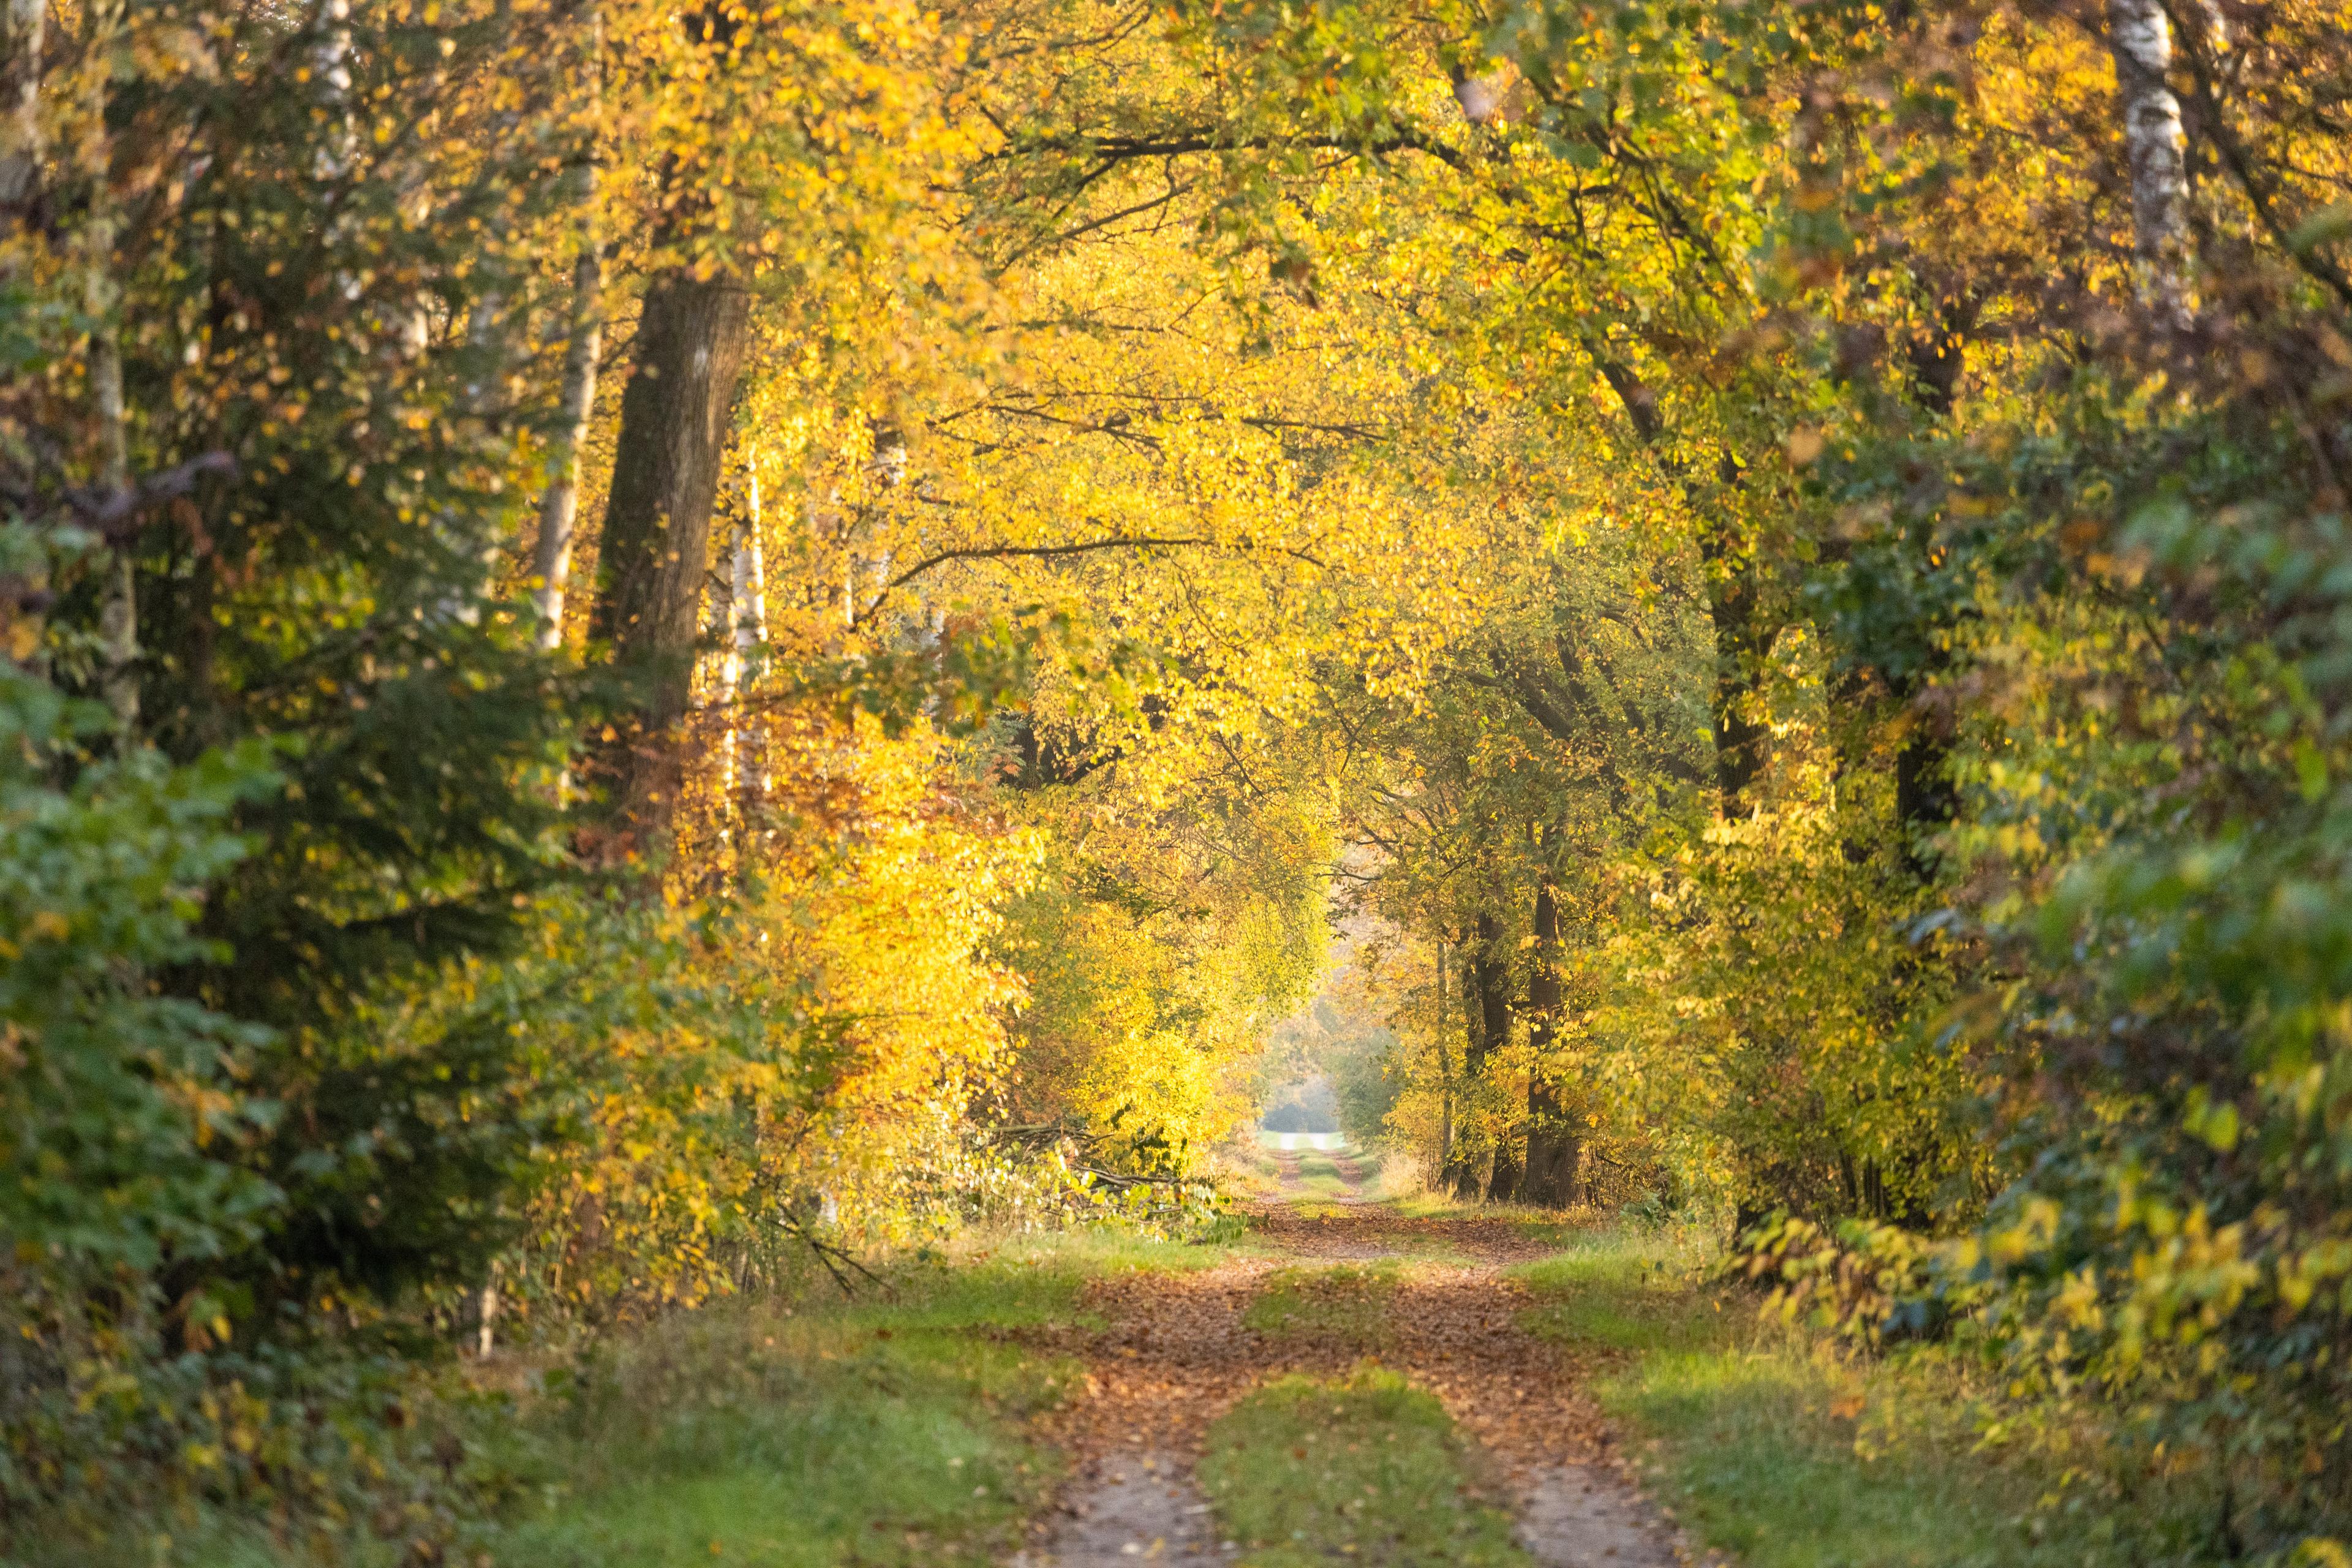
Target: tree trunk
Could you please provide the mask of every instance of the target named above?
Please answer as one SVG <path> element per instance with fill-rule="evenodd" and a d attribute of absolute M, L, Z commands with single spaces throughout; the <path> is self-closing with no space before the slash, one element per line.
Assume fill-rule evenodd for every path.
<path fill-rule="evenodd" d="M 1436 943 L 1435 966 L 1435 1001 L 1436 1008 L 1435 1037 L 1441 1079 L 1441 1122 L 1438 1168 L 1442 1172 L 1450 1170 L 1453 1159 L 1453 1113 L 1454 1080 L 1447 1044 L 1446 983 L 1447 976 L 1445 943 L 1441 935 Z"/>
<path fill-rule="evenodd" d="M 39 194 L 41 143 L 39 101 L 47 11 L 46 0 L 6 0 L 0 11 L 0 216 L 5 216 L 8 227 L 31 226 Z"/>
<path fill-rule="evenodd" d="M 1483 916 L 1480 924 L 1482 942 L 1478 983 L 1483 1025 L 1489 1055 L 1507 1044 L 1510 1026 L 1509 960 L 1499 950 L 1501 936 L 1500 924 L 1490 916 Z M 1519 1130 L 1506 1123 L 1497 1137 L 1486 1194 L 1488 1201 L 1507 1202 L 1517 1197 L 1523 1166 L 1517 1142 Z"/>
<path fill-rule="evenodd" d="M 748 478 L 748 515 L 731 563 L 731 600 L 734 606 L 733 647 L 739 679 L 756 679 L 769 634 L 766 616 L 761 491 L 756 469 Z M 756 866 L 758 850 L 764 839 L 770 780 L 765 730 L 739 715 L 730 729 L 731 761 L 738 771 L 732 795 L 740 826 L 738 875 L 746 877 Z"/>
<path fill-rule="evenodd" d="M 608 852 L 616 858 L 660 856 L 667 848 L 684 773 L 677 730 L 688 712 L 698 608 L 708 565 L 710 520 L 735 395 L 748 351 L 750 297 L 739 281 L 723 275 L 702 280 L 676 268 L 656 277 L 647 291 L 638 327 L 635 365 L 624 394 L 614 466 L 602 534 L 599 594 L 591 618 L 591 638 L 612 646 L 618 672 L 634 683 L 636 711 L 627 730 L 606 746 L 602 763 L 611 787 L 615 827 Z"/>
<path fill-rule="evenodd" d="M 1477 942 L 1470 965 L 1470 994 L 1465 998 L 1465 1013 L 1470 1013 L 1469 995 L 1475 998 L 1475 1014 L 1465 1063 L 1465 1082 L 1473 1084 L 1484 1077 L 1489 1057 L 1507 1044 L 1510 1022 L 1507 960 L 1498 950 L 1502 935 L 1499 922 L 1492 914 L 1481 913 L 1476 921 Z M 1474 1199 L 1480 1193 L 1476 1168 L 1457 1155 L 1455 1190 L 1458 1196 Z M 1496 1145 L 1495 1171 L 1516 1171 L 1516 1157 L 1508 1152 L 1508 1137 Z"/>
<path fill-rule="evenodd" d="M 1726 816 L 1734 815 L 1746 802 L 1767 761 L 1769 726 L 1753 716 L 1754 701 L 1760 689 L 1762 658 L 1756 567 L 1752 560 L 1741 560 L 1727 529 L 1712 521 L 1701 536 L 1702 557 L 1707 569 L 1707 592 L 1717 652 L 1717 670 L 1709 705 L 1718 786 Z"/>
<path fill-rule="evenodd" d="M 128 420 L 117 317 L 120 300 L 112 271 L 119 218 L 111 181 L 111 156 L 102 131 L 108 106 L 106 73 L 93 72 L 89 119 L 100 129 L 84 235 L 84 308 L 90 321 L 89 376 L 100 435 L 100 484 L 111 498 L 129 490 Z M 137 727 L 140 709 L 138 632 L 134 541 L 127 535 L 110 555 L 100 613 L 100 658 L 103 691 L 121 744 L 128 745 Z M 109 0 L 87 11 L 88 52 L 101 59 L 112 52 L 128 18 L 119 0 Z"/>
<path fill-rule="evenodd" d="M 576 261 L 556 443 L 551 457 L 551 483 L 542 500 L 533 563 L 539 647 L 551 652 L 562 646 L 576 521 L 581 459 L 595 401 L 603 343 L 603 254 L 595 205 L 597 192 L 596 148 L 591 146 L 573 175 L 576 203 L 581 217 L 581 250 Z M 592 111 L 601 115 L 603 65 L 601 11 L 592 24 Z"/>
<path fill-rule="evenodd" d="M 1475 958 L 1464 962 L 1463 983 L 1465 1044 L 1461 1081 L 1465 1089 L 1476 1085 L 1484 1070 L 1485 1050 Z M 1457 1140 L 1450 1143 L 1440 1184 L 1460 1199 L 1470 1199 L 1477 1196 L 1481 1184 L 1470 1150 Z"/>
<path fill-rule="evenodd" d="M 479 1289 L 477 1300 L 477 1334 L 476 1353 L 478 1359 L 487 1360 L 493 1354 L 495 1344 L 495 1325 L 499 1313 L 501 1302 L 498 1286 L 498 1271 L 494 1262 L 490 1277 Z"/>
<path fill-rule="evenodd" d="M 1563 995 L 1559 966 L 1560 931 L 1557 899 L 1551 887 L 1539 889 L 1533 912 L 1537 946 L 1528 988 L 1532 1065 L 1528 1100 L 1529 1123 L 1526 1168 L 1520 1195 L 1528 1203 L 1564 1208 L 1574 1202 L 1582 1151 L 1582 1143 L 1561 1100 L 1545 1058 L 1559 1039 Z"/>
<path fill-rule="evenodd" d="M 562 646 L 575 530 L 582 453 L 594 405 L 603 338 L 601 310 L 602 264 L 598 245 L 591 236 L 576 265 L 572 323 L 561 396 L 561 419 L 548 489 L 542 500 L 533 563 L 539 647 L 551 652 Z"/>
<path fill-rule="evenodd" d="M 2111 46 L 2117 75 L 2118 99 L 2130 178 L 2137 257 L 2142 298 L 2168 329 L 2188 324 L 2186 268 L 2189 254 L 2185 140 L 2179 102 L 2167 81 L 2174 55 L 2169 23 L 2161 0 L 2110 0 Z"/>
<path fill-rule="evenodd" d="M 1519 1195 L 1523 1169 L 1517 1129 L 1507 1129 L 1498 1141 L 1486 1194 L 1489 1202 L 1511 1202 Z"/>

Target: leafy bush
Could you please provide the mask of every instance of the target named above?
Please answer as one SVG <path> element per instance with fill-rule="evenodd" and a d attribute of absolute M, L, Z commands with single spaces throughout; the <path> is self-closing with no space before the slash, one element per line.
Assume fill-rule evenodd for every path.
<path fill-rule="evenodd" d="M 279 1194 L 236 1156 L 271 1126 L 278 1108 L 253 1096 L 247 1078 L 269 1033 L 157 989 L 159 973 L 218 954 L 194 932 L 208 887 L 246 853 L 247 844 L 227 826 L 232 811 L 276 784 L 266 748 L 251 742 L 175 768 L 145 748 L 100 758 L 110 716 L 100 705 L 72 701 L 15 667 L 0 663 L 0 1229 L 15 1243 L 15 1264 L 54 1286 L 128 1281 L 134 1300 L 165 1263 L 217 1260 L 251 1240 L 269 1220 Z"/>

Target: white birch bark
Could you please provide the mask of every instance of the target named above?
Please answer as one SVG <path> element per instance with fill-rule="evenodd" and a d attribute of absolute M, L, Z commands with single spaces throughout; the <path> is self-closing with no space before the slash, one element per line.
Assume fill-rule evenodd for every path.
<path fill-rule="evenodd" d="M 730 575 L 733 629 L 726 680 L 730 704 L 735 700 L 742 680 L 767 641 L 761 491 L 756 469 L 749 478 L 747 520 L 735 546 Z M 726 741 L 729 795 L 737 804 L 743 826 L 742 849 L 748 854 L 768 789 L 765 752 L 739 714 L 731 711 Z"/>
<path fill-rule="evenodd" d="M 499 1265 L 493 1261 L 490 1276 L 479 1289 L 478 1300 L 476 1352 L 478 1358 L 486 1360 L 491 1356 L 495 1347 L 495 1324 L 500 1311 L 501 1302 L 498 1287 Z"/>
<path fill-rule="evenodd" d="M 577 519 L 582 458 L 595 400 L 603 342 L 601 249 L 593 232 L 585 236 L 574 272 L 572 306 L 551 479 L 541 501 L 533 564 L 540 646 L 551 651 L 561 646 Z M 593 172 L 585 178 L 593 192 Z"/>
<path fill-rule="evenodd" d="M 356 158 L 356 129 L 350 111 L 353 83 L 350 63 L 353 44 L 349 0 L 321 0 L 319 16 L 319 37 L 312 49 L 311 67 L 331 115 L 333 128 L 322 141 L 314 157 L 314 171 L 321 183 L 342 179 Z"/>
<path fill-rule="evenodd" d="M 581 460 L 594 405 L 603 341 L 603 255 L 596 212 L 597 188 L 596 149 L 590 145 L 573 175 L 575 205 L 581 216 L 581 249 L 576 263 L 556 441 L 549 486 L 542 499 L 533 563 L 540 647 L 551 651 L 561 647 L 577 516 Z M 591 113 L 601 114 L 602 32 L 600 16 L 592 19 Z"/>
<path fill-rule="evenodd" d="M 2110 0 L 2111 45 L 2117 74 L 2118 101 L 2129 170 L 2139 285 L 2144 300 L 2170 326 L 2186 325 L 2189 319 L 2186 145 L 2179 102 L 2168 82 L 2174 52 L 2169 20 L 2160 0 Z"/>

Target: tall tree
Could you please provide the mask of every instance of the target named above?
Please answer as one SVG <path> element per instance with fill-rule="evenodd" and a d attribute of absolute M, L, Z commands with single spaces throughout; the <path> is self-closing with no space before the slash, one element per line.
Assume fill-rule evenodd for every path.
<path fill-rule="evenodd" d="M 1584 1144 L 1559 1087 L 1552 1055 L 1561 1034 L 1563 1000 L 1560 917 L 1557 892 L 1549 880 L 1538 888 L 1534 905 L 1533 937 L 1528 992 L 1531 1064 L 1528 1105 L 1528 1155 L 1519 1195 L 1528 1203 L 1565 1208 L 1576 1200 Z"/>
<path fill-rule="evenodd" d="M 698 277 L 692 268 L 677 268 L 657 276 L 646 291 L 638 322 L 632 374 L 624 394 L 611 488 L 600 539 L 600 589 L 590 621 L 591 638 L 612 647 L 619 670 L 637 690 L 633 721 L 604 751 L 617 820 L 608 854 L 663 855 L 685 778 L 677 731 L 688 713 L 716 494 L 750 340 L 751 296 L 743 280 L 724 271 Z"/>
<path fill-rule="evenodd" d="M 2129 174 L 2135 247 L 2141 289 L 2152 311 L 2168 328 L 2186 326 L 2189 317 L 2189 248 L 2186 144 L 2180 104 L 2169 83 L 2174 54 L 2171 23 L 2163 0 L 2110 0 L 2110 37 Z"/>

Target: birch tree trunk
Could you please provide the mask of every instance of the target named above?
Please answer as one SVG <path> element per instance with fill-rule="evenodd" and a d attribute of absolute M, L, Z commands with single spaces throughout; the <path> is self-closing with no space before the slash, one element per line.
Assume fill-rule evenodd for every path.
<path fill-rule="evenodd" d="M 534 602 L 539 616 L 538 645 L 550 652 L 561 647 L 575 533 L 582 456 L 595 401 L 603 342 L 603 250 L 596 205 L 598 194 L 597 147 L 592 142 L 572 175 L 574 205 L 581 215 L 581 250 L 575 265 L 556 442 L 551 456 L 551 479 L 540 507 L 539 530 L 533 554 Z M 591 114 L 602 119 L 603 35 L 601 11 L 592 18 Z"/>
<path fill-rule="evenodd" d="M 765 600 L 761 498 L 756 470 L 749 479 L 747 527 L 737 542 L 731 564 L 731 599 L 734 615 L 732 653 L 738 684 L 749 679 L 756 669 L 756 661 L 768 638 Z M 738 876 L 746 873 L 761 837 L 769 781 L 763 731 L 738 716 L 730 726 L 730 764 L 736 772 L 729 789 L 741 827 L 738 856 Z"/>
<path fill-rule="evenodd" d="M 2168 83 L 2173 55 L 2170 25 L 2160 0 L 2110 0 L 2111 46 L 2117 75 L 2118 100 L 2130 178 L 2137 261 L 2142 299 L 2168 327 L 2185 327 L 2189 318 L 2186 276 L 2189 255 L 2185 140 L 2179 102 Z"/>
<path fill-rule="evenodd" d="M 315 170 L 321 182 L 338 180 L 348 173 L 355 158 L 357 131 L 349 113 L 353 84 L 349 63 L 353 44 L 349 0 L 321 0 L 319 23 L 320 37 L 313 49 L 313 66 L 337 130 L 322 140 L 316 155 Z"/>
<path fill-rule="evenodd" d="M 559 427 L 549 487 L 542 499 L 533 563 L 539 647 L 551 652 L 562 646 L 575 533 L 583 453 L 594 405 L 603 342 L 601 243 L 593 232 L 586 236 L 574 271 L 572 306 L 561 398 Z M 593 193 L 593 170 L 585 178 Z"/>

